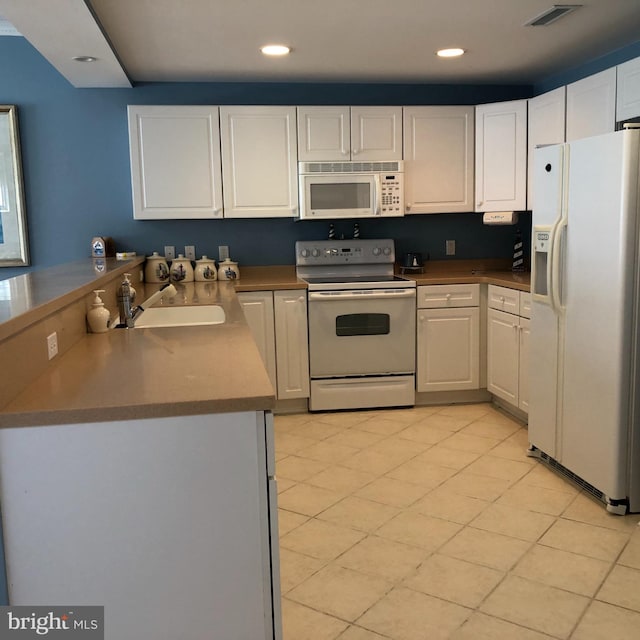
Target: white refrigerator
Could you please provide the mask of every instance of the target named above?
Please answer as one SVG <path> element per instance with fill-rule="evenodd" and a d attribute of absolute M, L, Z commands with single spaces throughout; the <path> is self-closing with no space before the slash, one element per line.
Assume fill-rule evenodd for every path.
<path fill-rule="evenodd" d="M 639 238 L 640 176 L 640 130 L 626 130 L 535 150 L 534 159 L 535 204 L 532 234 L 532 289 L 529 432 L 530 454 L 540 458 L 602 501 L 611 513 L 640 512 L 640 403 Z"/>

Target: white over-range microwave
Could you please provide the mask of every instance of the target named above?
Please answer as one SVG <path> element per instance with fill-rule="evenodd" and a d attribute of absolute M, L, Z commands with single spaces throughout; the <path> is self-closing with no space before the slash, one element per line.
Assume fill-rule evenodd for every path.
<path fill-rule="evenodd" d="M 299 162 L 300 219 L 358 218 L 404 216 L 404 178 L 402 161 L 390 161 L 386 162 Z"/>

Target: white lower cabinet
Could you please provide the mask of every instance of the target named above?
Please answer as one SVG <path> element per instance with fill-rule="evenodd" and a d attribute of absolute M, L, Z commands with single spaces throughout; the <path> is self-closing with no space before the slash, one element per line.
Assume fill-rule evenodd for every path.
<path fill-rule="evenodd" d="M 430 285 L 418 287 L 417 334 L 417 392 L 467 390 L 479 388 L 480 339 L 479 284 L 470 285 Z"/>
<path fill-rule="evenodd" d="M 277 399 L 289 399 L 309 397 L 310 391 L 308 340 L 307 303 L 306 291 L 301 290 L 292 290 L 290 291 L 274 291 L 275 336 L 276 341 L 277 389 Z"/>
<path fill-rule="evenodd" d="M 487 390 L 523 411 L 528 412 L 529 319 L 523 316 L 528 315 L 530 294 L 502 287 L 490 285 L 488 298 L 487 329 Z M 509 303 L 514 299 L 518 303 L 514 306 Z M 509 311 L 499 310 L 506 307 Z"/>
<path fill-rule="evenodd" d="M 302 290 L 285 290 L 279 291 L 239 292 L 238 296 L 248 324 L 261 354 L 278 399 L 286 399 L 305 398 L 309 396 L 309 366 L 308 343 L 307 306 L 306 292 Z"/>
<path fill-rule="evenodd" d="M 245 317 L 261 355 L 273 387 L 277 390 L 275 331 L 274 310 L 273 291 L 259 291 L 257 292 L 242 292 L 238 295 Z"/>

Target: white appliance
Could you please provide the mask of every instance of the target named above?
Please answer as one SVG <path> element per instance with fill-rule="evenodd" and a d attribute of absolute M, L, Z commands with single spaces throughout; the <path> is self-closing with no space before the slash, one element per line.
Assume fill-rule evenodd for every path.
<path fill-rule="evenodd" d="M 416 281 L 394 275 L 395 250 L 393 240 L 352 240 L 300 241 L 296 243 L 297 276 L 308 282 L 309 350 L 311 385 L 309 407 L 311 411 L 415 405 Z"/>
<path fill-rule="evenodd" d="M 404 178 L 402 161 L 390 161 L 388 162 L 299 162 L 300 219 L 321 219 L 404 216 Z"/>
<path fill-rule="evenodd" d="M 609 512 L 620 514 L 640 511 L 640 448 L 639 409 L 640 356 L 639 287 L 640 130 L 628 130 L 537 149 L 534 162 L 535 208 L 533 212 L 529 435 L 530 451 L 605 503 Z"/>

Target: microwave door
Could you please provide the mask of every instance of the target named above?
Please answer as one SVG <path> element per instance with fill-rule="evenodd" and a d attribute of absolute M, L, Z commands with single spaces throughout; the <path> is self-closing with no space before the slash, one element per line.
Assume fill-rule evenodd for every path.
<path fill-rule="evenodd" d="M 301 177 L 301 205 L 302 217 L 314 218 L 359 217 L 371 217 L 376 215 L 376 202 L 380 202 L 376 192 L 376 175 L 306 175 Z"/>

